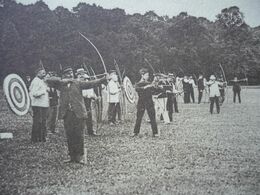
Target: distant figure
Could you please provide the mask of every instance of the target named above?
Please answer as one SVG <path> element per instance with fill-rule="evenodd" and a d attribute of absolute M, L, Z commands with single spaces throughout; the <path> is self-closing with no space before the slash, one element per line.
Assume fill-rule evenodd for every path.
<path fill-rule="evenodd" d="M 222 105 L 225 100 L 225 95 L 226 97 L 225 91 L 225 87 L 227 86 L 223 85 L 220 85 L 219 87 L 220 95 L 219 99 L 220 107 Z M 219 82 L 224 82 L 224 79 L 222 75 L 220 75 L 218 79 Z"/>
<path fill-rule="evenodd" d="M 196 86 L 195 82 L 192 76 L 190 76 L 189 79 L 189 83 L 190 97 L 193 103 L 195 103 L 194 90 L 194 89 Z"/>
<path fill-rule="evenodd" d="M 177 96 L 179 92 L 180 94 L 180 92 L 176 90 L 176 86 L 175 83 L 176 81 L 173 74 L 169 74 L 168 77 L 167 81 L 167 85 L 169 85 L 169 92 L 167 94 L 167 108 L 170 121 L 171 122 L 173 122 L 173 106 L 174 108 L 175 113 L 179 113 L 177 101 Z"/>
<path fill-rule="evenodd" d="M 199 74 L 198 83 L 198 104 L 200 104 L 202 99 L 204 88 L 205 90 L 204 82 L 204 78 L 202 74 Z"/>
<path fill-rule="evenodd" d="M 49 101 L 48 88 L 47 84 L 43 80 L 46 75 L 46 71 L 42 68 L 38 68 L 35 72 L 37 76 L 33 79 L 29 88 L 29 94 L 31 99 L 31 103 L 33 114 L 33 124 L 32 128 L 31 141 L 34 142 L 45 142 L 46 140 L 46 136 L 47 132 L 46 130 L 47 114 L 49 106 Z"/>
<path fill-rule="evenodd" d="M 214 102 L 216 105 L 217 112 L 219 115 L 220 111 L 219 99 L 220 95 L 219 86 L 223 86 L 224 84 L 224 83 L 217 81 L 216 82 L 216 78 L 213 74 L 212 76 L 211 74 L 210 79 L 207 83 L 207 84 L 209 87 L 210 104 L 210 113 L 213 114 L 213 112 Z"/>
<path fill-rule="evenodd" d="M 28 74 L 26 77 L 25 83 L 28 90 L 29 90 L 29 89 L 31 82 L 31 78 Z"/>
<path fill-rule="evenodd" d="M 241 95 L 240 97 L 241 87 L 239 82 L 242 81 L 237 79 L 239 78 L 235 77 L 234 76 L 234 80 L 230 81 L 233 83 L 233 89 L 232 87 L 233 91 L 233 102 L 236 103 L 236 96 L 238 96 L 238 100 L 240 104 L 241 102 Z"/>
<path fill-rule="evenodd" d="M 190 103 L 190 86 L 188 76 L 184 76 L 184 79 L 182 80 L 184 95 L 184 102 L 185 104 Z"/>
<path fill-rule="evenodd" d="M 48 94 L 49 92 L 49 99 L 50 105 L 48 113 L 47 122 L 47 129 L 53 133 L 57 132 L 55 130 L 57 121 L 58 113 L 58 109 L 59 97 L 58 92 L 55 88 L 49 87 Z M 56 76 L 58 75 L 54 72 L 49 72 L 46 77 L 46 78 Z"/>

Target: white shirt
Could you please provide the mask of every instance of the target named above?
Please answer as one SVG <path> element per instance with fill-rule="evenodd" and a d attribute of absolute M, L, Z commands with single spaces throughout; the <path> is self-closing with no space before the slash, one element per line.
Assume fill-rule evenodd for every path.
<path fill-rule="evenodd" d="M 182 79 L 184 78 L 176 77 L 176 84 L 175 85 L 177 90 L 181 90 L 183 88 L 182 83 Z"/>
<path fill-rule="evenodd" d="M 192 79 L 190 79 L 189 82 L 189 84 L 192 84 L 192 87 L 195 88 L 196 86 L 195 81 Z"/>
<path fill-rule="evenodd" d="M 116 82 L 112 80 L 110 80 L 107 86 L 108 96 L 108 103 L 119 103 L 120 88 L 119 87 L 118 82 Z"/>
<path fill-rule="evenodd" d="M 174 90 L 172 92 L 176 94 L 179 93 L 179 92 L 176 87 L 174 83 L 172 86 L 172 90 Z"/>
<path fill-rule="evenodd" d="M 217 81 L 213 81 L 211 80 L 207 82 L 207 84 L 209 87 L 209 97 L 213 97 L 217 96 L 218 97 L 220 96 L 219 85 L 221 85 L 221 83 Z"/>
<path fill-rule="evenodd" d="M 49 107 L 49 102 L 48 87 L 46 83 L 41 79 L 37 77 L 35 77 L 32 81 L 29 88 L 29 93 L 31 100 L 31 106 L 44 107 Z"/>
<path fill-rule="evenodd" d="M 96 95 L 93 88 L 90 89 L 82 90 L 82 94 L 84 98 L 95 98 L 96 96 Z"/>

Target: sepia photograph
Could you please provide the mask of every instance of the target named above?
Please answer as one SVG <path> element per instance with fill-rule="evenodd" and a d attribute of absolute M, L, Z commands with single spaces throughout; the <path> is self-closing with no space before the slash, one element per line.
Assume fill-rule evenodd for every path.
<path fill-rule="evenodd" d="M 0 0 L 0 195 L 172 195 L 183 194 L 260 195 L 260 189 L 260 0 L 98 0 Z"/>

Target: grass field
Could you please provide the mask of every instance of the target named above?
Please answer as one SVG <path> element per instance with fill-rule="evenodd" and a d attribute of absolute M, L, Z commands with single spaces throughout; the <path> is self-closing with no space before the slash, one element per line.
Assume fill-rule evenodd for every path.
<path fill-rule="evenodd" d="M 140 137 L 131 138 L 135 119 L 135 105 L 129 106 L 126 122 L 114 128 L 104 124 L 100 132 L 103 136 L 97 137 L 86 137 L 85 141 L 87 150 L 87 165 L 71 164 L 64 164 L 64 160 L 68 160 L 66 140 L 61 121 L 58 125 L 59 134 L 48 134 L 48 142 L 34 144 L 30 143 L 30 136 L 32 121 L 30 115 L 19 117 L 10 112 L 1 92 L 0 107 L 0 132 L 11 132 L 15 135 L 13 140 L 0 140 L 0 194 L 22 194 L 26 195 L 49 194 L 174 194 L 260 194 L 260 95 L 260 89 L 250 88 L 242 90 L 242 104 L 232 104 L 231 99 L 231 90 L 229 90 L 228 102 L 223 103 L 220 114 L 209 115 L 209 103 L 184 105 L 180 100 L 179 107 L 180 113 L 174 115 L 174 122 L 170 125 L 158 124 L 161 134 L 160 138 L 152 138 L 150 124 L 144 121 L 142 125 Z"/>

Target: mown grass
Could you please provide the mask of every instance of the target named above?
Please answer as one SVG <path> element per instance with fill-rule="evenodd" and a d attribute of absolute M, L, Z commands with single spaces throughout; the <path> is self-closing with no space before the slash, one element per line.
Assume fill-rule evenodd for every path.
<path fill-rule="evenodd" d="M 64 160 L 68 159 L 67 152 L 66 139 L 61 121 L 58 123 L 58 134 L 48 134 L 47 143 L 30 144 L 30 136 L 32 120 L 30 115 L 19 117 L 12 114 L 8 108 L 1 92 L 0 109 L 0 132 L 11 132 L 15 135 L 13 140 L 0 140 L 0 194 L 103 194 L 244 194 L 259 194 L 260 172 L 260 112 L 260 105 L 259 101 L 260 89 L 253 89 L 249 88 L 243 90 L 242 99 L 242 104 L 232 104 L 231 99 L 231 91 L 227 92 L 230 98 L 222 105 L 220 114 L 209 115 L 209 103 L 183 105 L 181 98 L 179 105 L 180 113 L 174 115 L 174 124 L 168 125 L 158 122 L 158 126 L 162 136 L 158 138 L 152 138 L 150 124 L 144 120 L 141 129 L 141 136 L 134 138 L 130 138 L 135 120 L 135 105 L 129 105 L 125 123 L 112 128 L 105 123 L 100 131 L 102 137 L 90 137 L 86 136 L 85 143 L 87 150 L 87 165 L 69 164 L 64 164 Z"/>

